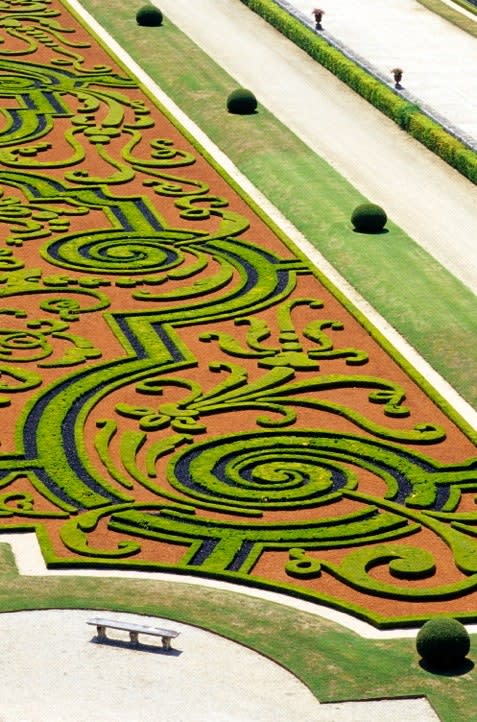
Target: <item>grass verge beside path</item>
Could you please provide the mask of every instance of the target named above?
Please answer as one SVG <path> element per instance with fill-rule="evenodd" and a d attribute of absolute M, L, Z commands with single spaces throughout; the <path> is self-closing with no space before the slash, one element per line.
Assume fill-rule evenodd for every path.
<path fill-rule="evenodd" d="M 467 11 L 475 15 L 475 21 L 469 18 L 460 12 L 439 0 L 418 0 L 419 3 L 428 9 L 466 32 L 472 36 L 477 38 L 477 7 L 462 0 L 454 0 L 455 4 L 462 7 Z"/>
<path fill-rule="evenodd" d="M 414 639 L 403 639 L 378 641 L 365 639 L 334 623 L 301 611 L 244 595 L 186 584 L 67 576 L 23 577 L 18 575 L 9 545 L 0 544 L 0 613 L 36 609 L 87 609 L 120 611 L 161 617 L 200 627 L 247 646 L 272 659 L 293 673 L 308 686 L 321 702 L 333 702 L 400 697 L 426 696 L 443 722 L 477 722 L 477 713 L 474 708 L 477 670 L 473 668 L 460 675 L 450 677 L 431 674 L 419 665 Z M 477 635 L 473 635 L 473 647 L 477 648 Z M 292 629 L 293 644 L 287 643 Z"/>
<path fill-rule="evenodd" d="M 477 341 L 477 300 L 472 292 L 450 274 L 400 229 L 389 222 L 387 235 L 365 237 L 352 232 L 349 221 L 352 209 L 364 199 L 359 192 L 262 107 L 255 116 L 231 116 L 226 114 L 225 99 L 237 83 L 207 55 L 166 19 L 163 26 L 155 29 L 137 27 L 135 20 L 135 11 L 126 0 L 115 0 L 115 12 L 111 13 L 100 0 L 85 0 L 82 4 L 181 108 L 235 164 L 308 239 L 326 258 L 470 404 L 477 406 L 477 380 L 467 371 L 474 366 Z"/>

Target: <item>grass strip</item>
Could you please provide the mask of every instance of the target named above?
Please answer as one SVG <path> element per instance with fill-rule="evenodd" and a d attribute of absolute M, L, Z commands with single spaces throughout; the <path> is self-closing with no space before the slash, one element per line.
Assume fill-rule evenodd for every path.
<path fill-rule="evenodd" d="M 469 18 L 458 10 L 453 8 L 439 0 L 418 0 L 419 3 L 428 9 L 467 33 L 473 37 L 477 37 L 477 7 L 463 0 L 453 0 L 454 3 L 469 12 L 475 15 L 476 19 Z"/>

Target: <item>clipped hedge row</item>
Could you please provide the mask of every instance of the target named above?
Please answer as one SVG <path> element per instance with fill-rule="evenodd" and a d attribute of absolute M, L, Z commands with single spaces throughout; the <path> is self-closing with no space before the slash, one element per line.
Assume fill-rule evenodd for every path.
<path fill-rule="evenodd" d="M 477 153 L 453 136 L 428 116 L 417 106 L 404 99 L 387 86 L 347 57 L 340 51 L 311 29 L 302 24 L 272 0 L 241 0 L 241 2 L 255 12 L 319 63 L 397 124 L 401 128 L 470 180 L 477 185 Z"/>

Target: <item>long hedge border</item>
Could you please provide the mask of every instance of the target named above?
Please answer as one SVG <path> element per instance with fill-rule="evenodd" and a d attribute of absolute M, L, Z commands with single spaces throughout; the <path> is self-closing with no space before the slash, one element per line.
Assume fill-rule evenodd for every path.
<path fill-rule="evenodd" d="M 70 19 L 51 1 L 24 8 L 12 1 L 1 18 L 16 53 L 7 48 L 0 65 L 5 78 L 0 90 L 10 101 L 2 111 L 5 129 L 1 147 L 2 220 L 7 231 L 2 255 L 1 404 L 8 417 L 0 461 L 2 531 L 35 529 L 50 566 L 152 569 L 217 578 L 279 590 L 344 609 L 384 627 L 417 623 L 445 602 L 460 619 L 476 618 L 469 607 L 477 589 L 474 516 L 464 505 L 477 489 L 471 443 L 372 339 L 329 291 L 321 277 L 284 237 L 279 238 L 208 164 L 122 67 L 111 67 L 109 58 L 84 36 L 71 38 Z M 440 549 L 451 563 L 446 570 Z"/>
<path fill-rule="evenodd" d="M 442 127 L 416 104 L 406 100 L 320 35 L 316 33 L 292 14 L 293 9 L 283 0 L 239 0 L 260 16 L 309 55 L 388 117 L 409 134 L 471 181 L 477 184 L 477 152 Z"/>

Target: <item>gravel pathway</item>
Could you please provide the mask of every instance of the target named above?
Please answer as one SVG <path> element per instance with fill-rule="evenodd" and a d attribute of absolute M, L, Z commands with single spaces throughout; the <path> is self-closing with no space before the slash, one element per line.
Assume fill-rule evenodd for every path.
<path fill-rule="evenodd" d="M 379 722 L 384 718 L 391 722 L 438 722 L 438 718 L 425 699 L 321 705 L 307 688 L 291 674 L 273 662 L 242 646 L 200 629 L 166 620 L 108 612 L 105 616 L 176 629 L 181 634 L 174 642 L 172 652 L 165 653 L 152 638 L 140 637 L 141 646 L 136 649 L 129 646 L 127 633 L 107 631 L 112 643 L 96 643 L 96 629 L 85 622 L 99 612 L 83 610 L 48 610 L 33 612 L 19 612 L 0 615 L 0 636 L 2 640 L 2 692 L 0 704 L 0 722 L 149 722 L 153 720 L 172 722 L 330 722 Z"/>

